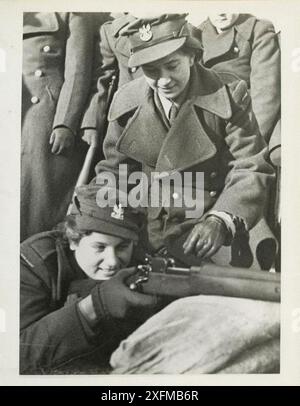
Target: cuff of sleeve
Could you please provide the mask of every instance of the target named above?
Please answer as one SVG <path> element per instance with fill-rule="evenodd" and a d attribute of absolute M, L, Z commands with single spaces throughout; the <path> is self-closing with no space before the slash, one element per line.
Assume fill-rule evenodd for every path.
<path fill-rule="evenodd" d="M 79 309 L 78 305 L 78 301 L 77 300 L 76 309 L 77 313 L 85 335 L 88 340 L 90 340 L 94 338 L 97 334 L 97 330 L 91 327 L 90 325 L 83 315 Z"/>
<path fill-rule="evenodd" d="M 230 245 L 232 241 L 235 237 L 241 233 L 246 233 L 248 232 L 248 228 L 246 222 L 241 218 L 233 215 L 227 212 L 219 211 L 215 211 L 213 210 L 208 213 L 207 212 L 207 217 L 211 215 L 213 215 L 223 220 L 224 223 L 227 228 L 228 232 L 228 236 L 226 239 L 225 245 Z"/>
<path fill-rule="evenodd" d="M 210 210 L 209 215 L 213 215 L 221 219 L 222 219 L 226 226 L 228 231 L 231 233 L 233 239 L 236 233 L 236 227 L 232 216 L 229 214 L 225 212 L 219 211 L 211 211 Z"/>
<path fill-rule="evenodd" d="M 53 126 L 53 130 L 57 129 L 58 128 L 66 128 L 71 131 L 74 137 L 76 136 L 76 134 L 74 130 L 66 125 L 62 125 L 64 124 L 60 125 L 57 125 Z"/>
<path fill-rule="evenodd" d="M 105 305 L 105 301 L 103 299 L 102 288 L 103 290 L 103 284 L 101 283 L 102 284 L 98 284 L 91 290 L 92 301 L 97 318 L 98 319 L 111 319 L 110 313 L 109 312 Z"/>

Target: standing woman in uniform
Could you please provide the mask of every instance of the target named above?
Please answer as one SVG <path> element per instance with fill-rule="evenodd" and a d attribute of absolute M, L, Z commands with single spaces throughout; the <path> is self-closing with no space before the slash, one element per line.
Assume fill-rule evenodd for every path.
<path fill-rule="evenodd" d="M 126 13 L 120 13 L 113 18 L 115 19 L 104 22 L 104 24 L 98 24 L 97 31 L 97 36 L 95 42 L 94 61 L 92 75 L 92 83 L 88 105 L 83 117 L 81 128 L 83 135 L 83 139 L 88 143 L 95 141 L 99 142 L 105 135 L 105 129 L 107 121 L 107 114 L 109 101 L 110 97 L 108 96 L 110 84 L 114 90 L 135 79 L 142 75 L 142 70 L 137 67 L 131 68 L 128 67 L 128 62 L 130 55 L 130 44 L 128 39 L 120 34 L 125 27 L 136 19 L 133 15 Z"/>
<path fill-rule="evenodd" d="M 202 62 L 205 67 L 210 68 L 221 74 L 226 83 L 233 81 L 234 77 L 245 80 L 251 93 L 252 107 L 261 133 L 267 143 L 268 143 L 275 126 L 280 116 L 280 105 L 281 101 L 280 90 L 280 47 L 278 38 L 273 25 L 270 21 L 259 19 L 251 14 L 235 14 L 221 13 L 212 15 L 198 27 L 201 32 L 203 51 Z"/>
<path fill-rule="evenodd" d="M 30 12 L 24 14 L 23 53 L 22 125 L 21 188 L 21 240 L 41 231 L 48 230 L 64 218 L 86 153 L 86 144 L 76 135 L 85 105 L 90 83 L 93 43 L 88 17 L 80 13 L 36 13 Z"/>

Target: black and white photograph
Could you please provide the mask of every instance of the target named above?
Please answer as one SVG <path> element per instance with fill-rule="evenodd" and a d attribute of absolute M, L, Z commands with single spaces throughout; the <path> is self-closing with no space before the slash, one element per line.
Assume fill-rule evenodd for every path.
<path fill-rule="evenodd" d="M 57 379 L 75 376 L 140 376 L 231 375 L 253 375 L 278 379 L 286 373 L 286 343 L 293 342 L 286 333 L 292 324 L 295 341 L 300 330 L 300 308 L 293 306 L 290 321 L 285 317 L 289 298 L 297 297 L 296 279 L 284 280 L 289 270 L 282 259 L 282 246 L 286 246 L 282 204 L 293 180 L 281 171 L 281 134 L 296 137 L 296 129 L 290 126 L 285 100 L 291 100 L 286 83 L 287 38 L 293 27 L 286 29 L 287 9 L 280 14 L 278 5 L 254 8 L 253 2 L 218 2 L 212 6 L 207 1 L 128 3 L 96 3 L 92 1 L 84 5 L 39 6 L 37 2 L 19 9 L 18 76 L 19 104 L 15 106 L 19 119 L 18 150 L 13 153 L 18 166 L 17 202 L 18 211 L 14 237 L 17 247 L 13 271 L 18 277 L 10 276 L 17 296 L 13 319 L 1 324 L 15 323 L 18 363 L 14 372 L 19 378 L 55 375 Z M 289 65 L 296 76 L 298 52 L 294 50 Z M 289 297 L 286 286 L 296 287 Z M 295 110 L 290 109 L 291 115 L 297 121 Z M 287 134 L 290 127 L 295 134 Z"/>

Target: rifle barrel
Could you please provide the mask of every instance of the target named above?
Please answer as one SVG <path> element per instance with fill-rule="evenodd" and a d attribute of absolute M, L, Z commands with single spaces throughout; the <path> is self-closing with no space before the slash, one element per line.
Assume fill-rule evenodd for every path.
<path fill-rule="evenodd" d="M 276 274 L 265 271 L 255 271 L 244 268 L 222 267 L 209 263 L 196 267 L 187 268 L 175 267 L 168 267 L 164 272 L 152 270 L 149 274 L 149 278 L 147 282 L 142 284 L 143 292 L 151 294 L 164 295 L 176 297 L 183 297 L 203 294 L 206 295 L 215 295 L 235 297 L 278 302 L 280 301 L 280 274 Z"/>

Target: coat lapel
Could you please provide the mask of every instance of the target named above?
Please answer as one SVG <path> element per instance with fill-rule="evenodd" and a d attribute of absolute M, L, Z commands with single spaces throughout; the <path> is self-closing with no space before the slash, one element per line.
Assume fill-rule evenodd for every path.
<path fill-rule="evenodd" d="M 217 32 L 213 25 L 208 20 L 202 34 L 202 41 L 204 50 L 203 55 L 203 60 L 204 64 L 211 60 L 227 53 L 232 47 L 234 40 L 235 35 L 235 31 L 234 27 L 219 34 Z"/>
<path fill-rule="evenodd" d="M 32 34 L 42 32 L 54 32 L 58 30 L 59 26 L 57 18 L 55 13 L 43 13 L 33 12 L 24 13 L 24 21 L 23 34 Z"/>
<path fill-rule="evenodd" d="M 186 101 L 182 106 L 165 139 L 159 154 L 156 167 L 156 171 L 164 171 L 183 170 L 205 161 L 213 156 L 216 152 L 216 147 L 209 137 L 205 130 L 197 113 L 197 108 L 210 112 L 224 119 L 229 119 L 232 113 L 230 104 L 226 89 L 215 74 L 197 64 L 192 71 L 191 76 L 190 90 Z"/>
<path fill-rule="evenodd" d="M 189 100 L 182 107 L 169 131 L 160 151 L 157 161 L 156 170 L 160 172 L 163 171 L 183 170 L 196 164 L 205 161 L 214 155 L 216 151 L 216 148 L 205 132 L 198 118 L 193 102 Z"/>
<path fill-rule="evenodd" d="M 203 55 L 203 60 L 204 64 L 213 59 L 221 56 L 229 52 L 233 45 L 237 31 L 245 40 L 250 40 L 257 18 L 249 14 L 241 14 L 233 26 L 229 29 L 220 34 L 218 34 L 215 28 L 208 19 L 202 26 L 202 41 L 204 50 Z"/>
<path fill-rule="evenodd" d="M 153 92 L 150 88 L 141 96 L 141 101 L 129 123 L 125 128 L 117 144 L 117 149 L 128 156 L 151 167 L 155 167 L 157 171 L 165 171 L 182 170 L 207 160 L 216 153 L 216 147 L 207 134 L 197 113 L 197 109 L 205 110 L 224 119 L 230 119 L 232 112 L 226 89 L 214 73 L 197 65 L 192 71 L 190 90 L 187 97 L 169 131 L 159 116 L 153 100 Z"/>
<path fill-rule="evenodd" d="M 155 167 L 158 155 L 167 134 L 168 130 L 159 116 L 153 101 L 153 92 L 151 89 L 147 89 L 140 105 L 135 112 L 130 122 L 124 130 L 120 139 L 117 145 L 117 149 L 128 156 L 151 167 Z"/>
<path fill-rule="evenodd" d="M 253 30 L 257 20 L 257 18 L 249 14 L 241 14 L 235 24 L 235 27 L 239 34 L 246 40 L 250 40 L 251 36 L 252 36 Z"/>

